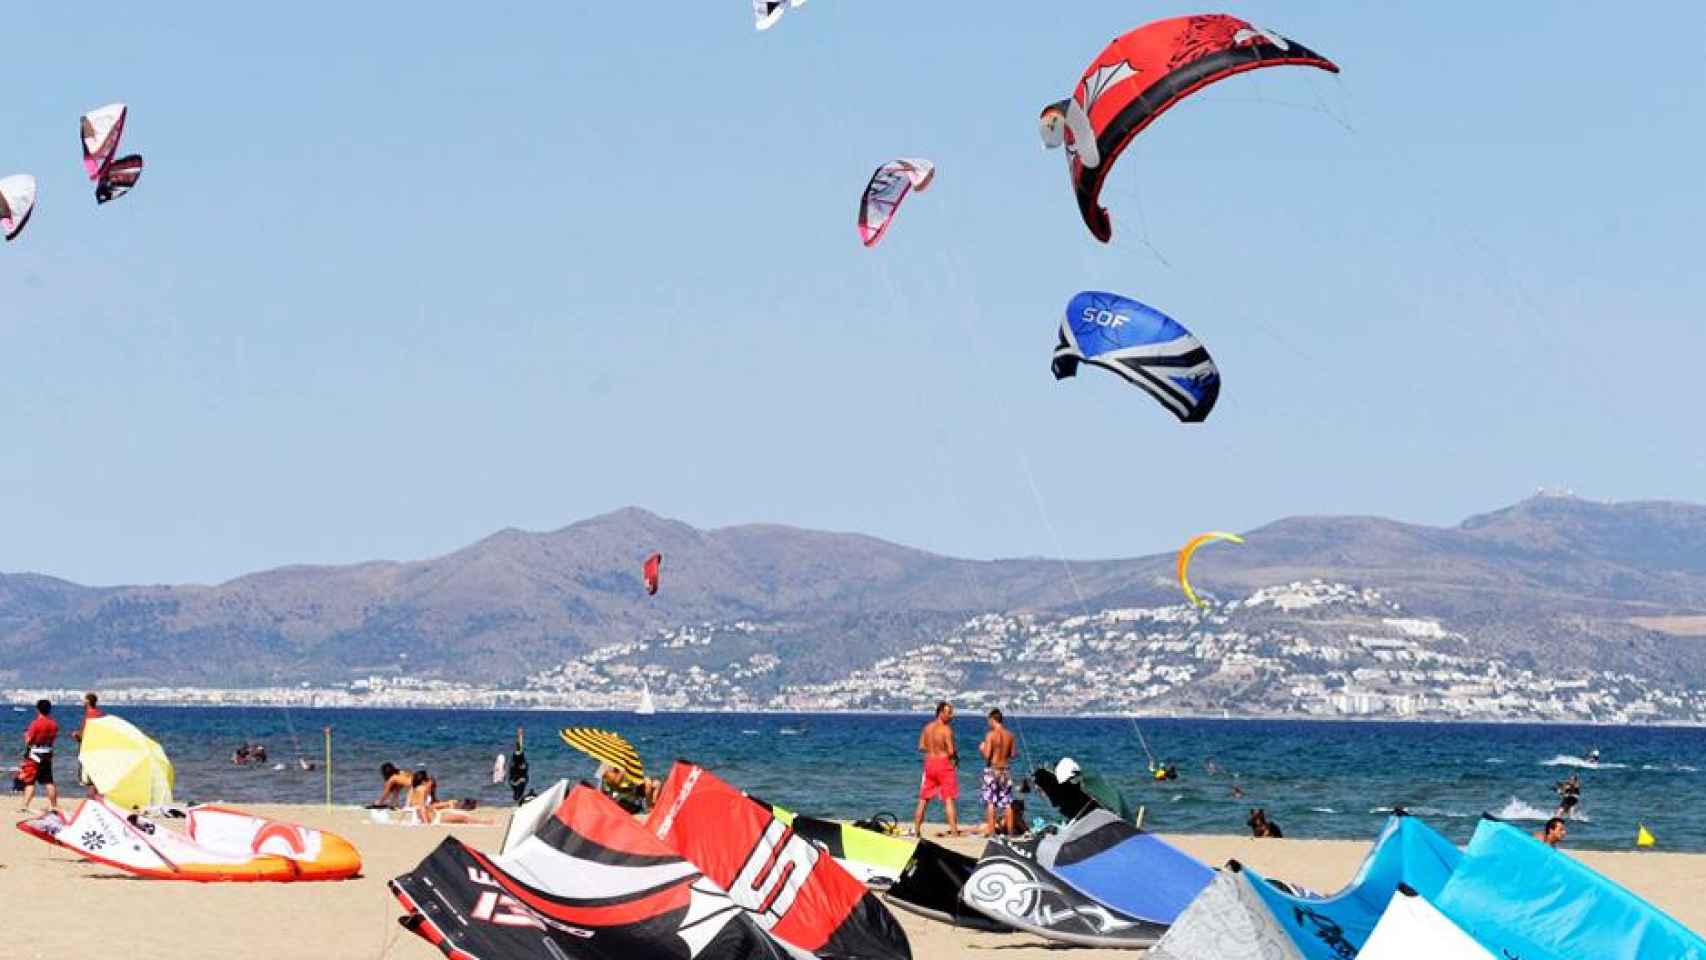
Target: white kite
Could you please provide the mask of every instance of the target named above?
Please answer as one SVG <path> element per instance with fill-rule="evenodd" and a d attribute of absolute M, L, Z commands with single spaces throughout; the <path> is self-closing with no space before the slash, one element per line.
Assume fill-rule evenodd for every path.
<path fill-rule="evenodd" d="M 36 203 L 37 185 L 35 178 L 25 173 L 0 178 L 0 232 L 8 242 L 17 237 L 27 225 Z"/>
<path fill-rule="evenodd" d="M 769 29 L 779 20 L 787 8 L 791 7 L 796 8 L 804 5 L 807 0 L 753 0 L 753 8 L 757 30 L 762 31 Z"/>

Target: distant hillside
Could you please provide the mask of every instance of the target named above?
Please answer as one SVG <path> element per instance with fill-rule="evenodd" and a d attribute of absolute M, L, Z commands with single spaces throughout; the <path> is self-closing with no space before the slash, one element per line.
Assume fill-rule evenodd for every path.
<path fill-rule="evenodd" d="M 631 507 L 543 534 L 506 529 L 447 556 L 416 562 L 280 568 L 213 586 L 85 587 L 33 574 L 0 575 L 0 683 L 239 685 L 303 681 L 337 682 L 377 672 L 506 682 L 602 646 L 674 625 L 749 620 L 775 626 L 796 678 L 858 667 L 981 612 L 1064 611 L 1087 609 L 1176 600 L 1171 555 L 1102 561 L 952 559 L 863 536 L 772 526 L 742 526 L 705 531 Z M 1201 556 L 1194 580 L 1226 598 L 1272 584 L 1317 578 L 1376 587 L 1410 611 L 1449 620 L 1504 656 L 1528 663 L 1590 663 L 1613 669 L 1667 670 L 1706 679 L 1706 656 L 1694 634 L 1706 613 L 1706 507 L 1677 503 L 1606 504 L 1543 496 L 1443 529 L 1363 517 L 1290 517 L 1249 533 L 1247 546 L 1219 546 Z M 639 564 L 654 549 L 665 554 L 663 591 L 648 598 L 639 584 Z"/>

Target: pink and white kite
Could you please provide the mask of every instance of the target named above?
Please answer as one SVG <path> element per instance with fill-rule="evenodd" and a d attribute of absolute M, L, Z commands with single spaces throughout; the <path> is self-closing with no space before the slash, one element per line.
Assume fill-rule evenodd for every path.
<path fill-rule="evenodd" d="M 134 154 L 115 158 L 123 133 L 128 114 L 128 107 L 122 103 L 114 103 L 95 109 L 81 117 L 80 126 L 85 169 L 89 179 L 97 182 L 96 199 L 102 204 L 124 195 L 137 183 L 143 168 L 142 156 Z"/>
<path fill-rule="evenodd" d="M 866 247 L 872 247 L 880 241 L 907 195 L 914 191 L 922 192 L 928 188 L 934 176 L 934 166 L 930 161 L 913 158 L 902 158 L 884 164 L 875 171 L 867 185 L 861 200 L 858 226 L 861 240 Z"/>

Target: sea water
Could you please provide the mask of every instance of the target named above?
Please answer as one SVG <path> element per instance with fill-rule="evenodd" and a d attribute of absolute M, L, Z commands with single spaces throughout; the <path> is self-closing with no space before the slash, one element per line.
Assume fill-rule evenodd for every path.
<path fill-rule="evenodd" d="M 1570 822 L 1569 846 L 1631 848 L 1638 823 L 1645 823 L 1665 850 L 1706 851 L 1706 729 L 1685 728 L 1177 719 L 1009 718 L 1021 746 L 1016 768 L 1030 769 L 1068 756 L 1116 781 L 1134 805 L 1145 807 L 1145 826 L 1164 832 L 1241 833 L 1250 807 L 1263 807 L 1290 837 L 1370 838 L 1391 809 L 1402 806 L 1461 843 L 1484 812 L 1536 826 L 1557 806 L 1553 783 L 1574 772 L 1584 783 L 1578 818 Z M 160 740 L 176 766 L 178 798 L 191 801 L 318 803 L 325 799 L 324 727 L 332 730 L 332 793 L 338 804 L 363 804 L 378 798 L 380 763 L 428 769 L 439 779 L 442 798 L 474 797 L 484 806 L 509 804 L 509 787 L 490 782 L 494 757 L 511 749 L 516 728 L 524 727 L 532 782 L 539 789 L 558 778 L 589 779 L 597 765 L 561 742 L 556 730 L 572 725 L 610 728 L 631 737 L 653 775 L 664 776 L 673 758 L 690 758 L 764 800 L 816 815 L 850 818 L 886 812 L 909 821 L 921 773 L 916 738 L 927 717 L 890 715 L 664 714 L 410 710 L 118 707 L 113 710 Z M 984 718 L 962 713 L 953 724 L 962 760 L 960 817 L 971 822 L 982 818 L 975 795 Z M 236 745 L 248 741 L 267 746 L 267 765 L 236 766 L 230 760 Z M 1180 779 L 1158 783 L 1149 777 L 1139 728 L 1157 762 L 1176 764 Z M 0 712 L 0 737 L 16 744 L 30 712 Z M 74 743 L 61 739 L 61 786 L 75 780 Z M 81 709 L 63 704 L 61 729 L 75 729 Z M 1040 796 L 1033 795 L 1026 815 L 1054 815 Z M 301 771 L 298 756 L 315 761 L 317 770 Z"/>

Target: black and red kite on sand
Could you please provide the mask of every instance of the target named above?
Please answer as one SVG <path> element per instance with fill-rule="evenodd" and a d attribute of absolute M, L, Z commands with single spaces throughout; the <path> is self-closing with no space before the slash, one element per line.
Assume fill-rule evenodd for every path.
<path fill-rule="evenodd" d="M 611 800 L 590 787 L 576 787 L 531 835 L 500 857 L 488 857 L 450 836 L 412 871 L 393 880 L 390 887 L 406 912 L 399 922 L 455 960 L 518 960 L 547 957 L 581 960 L 788 960 L 793 955 L 765 933 L 752 916 L 691 864 L 665 846 Z"/>

